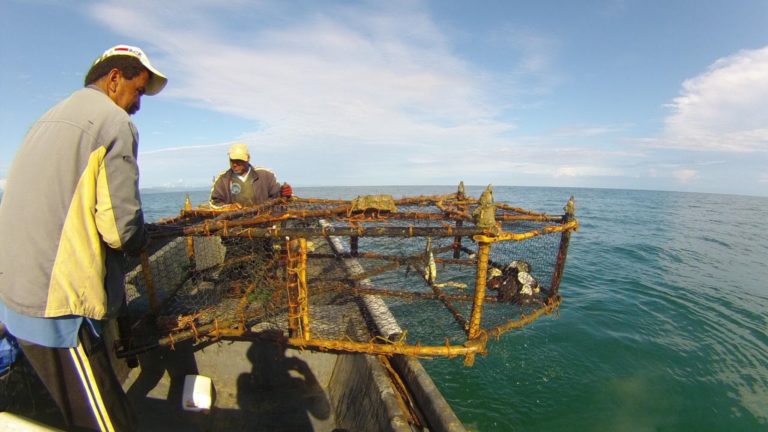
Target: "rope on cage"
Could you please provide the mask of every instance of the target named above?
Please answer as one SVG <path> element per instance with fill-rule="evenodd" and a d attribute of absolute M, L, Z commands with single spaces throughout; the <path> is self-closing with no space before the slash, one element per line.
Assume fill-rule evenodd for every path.
<path fill-rule="evenodd" d="M 199 343 L 200 339 L 199 338 L 199 334 L 197 329 L 194 323 L 194 321 L 193 321 L 189 323 L 189 325 L 193 333 L 195 344 Z"/>
<path fill-rule="evenodd" d="M 169 342 L 169 347 L 172 351 L 175 350 L 175 344 L 176 342 L 173 336 L 173 332 L 169 332 L 167 336 L 170 343 Z"/>
<path fill-rule="evenodd" d="M 214 332 L 213 330 L 214 335 L 217 340 L 221 338 L 221 333 L 220 331 L 218 318 L 214 318 Z"/>
<path fill-rule="evenodd" d="M 445 341 L 445 348 L 447 353 L 447 357 L 450 358 L 452 358 L 458 356 L 458 354 L 452 353 L 452 347 L 448 338 L 446 336 Z"/>

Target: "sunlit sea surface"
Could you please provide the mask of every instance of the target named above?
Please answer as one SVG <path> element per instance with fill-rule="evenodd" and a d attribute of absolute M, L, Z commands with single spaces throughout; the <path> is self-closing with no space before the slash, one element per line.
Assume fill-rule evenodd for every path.
<path fill-rule="evenodd" d="M 522 330 L 505 334 L 499 341 L 490 342 L 488 356 L 478 358 L 473 368 L 463 367 L 461 359 L 434 359 L 421 361 L 465 425 L 471 430 L 484 431 L 768 431 L 768 198 L 709 194 L 593 189 L 494 187 L 495 201 L 560 215 L 569 196 L 575 196 L 580 230 L 573 235 L 561 291 L 564 299 L 557 316 L 545 317 Z M 395 197 L 452 193 L 456 187 L 407 187 L 361 187 L 295 188 L 297 196 L 349 199 L 361 194 L 389 193 Z M 184 192 L 143 194 L 146 217 L 151 221 L 177 215 L 184 202 Z M 189 192 L 194 204 L 207 200 L 207 191 Z M 467 187 L 467 194 L 478 197 L 483 188 Z"/>

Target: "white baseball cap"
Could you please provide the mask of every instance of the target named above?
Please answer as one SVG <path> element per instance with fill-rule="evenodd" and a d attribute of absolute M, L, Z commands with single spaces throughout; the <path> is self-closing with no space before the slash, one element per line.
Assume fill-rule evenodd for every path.
<path fill-rule="evenodd" d="M 164 88 L 167 83 L 167 77 L 151 65 L 151 64 L 147 56 L 140 48 L 127 45 L 117 45 L 105 51 L 94 63 L 94 65 L 104 60 L 109 57 L 117 55 L 127 55 L 137 58 L 150 72 L 150 76 L 144 94 L 149 95 L 156 95 Z"/>

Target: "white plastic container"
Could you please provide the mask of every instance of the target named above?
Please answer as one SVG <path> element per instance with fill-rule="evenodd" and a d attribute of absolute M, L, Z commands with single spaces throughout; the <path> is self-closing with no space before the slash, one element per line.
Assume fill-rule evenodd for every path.
<path fill-rule="evenodd" d="M 182 403 L 182 408 L 187 411 L 206 412 L 210 410 L 212 403 L 212 382 L 210 378 L 202 375 L 185 375 Z"/>

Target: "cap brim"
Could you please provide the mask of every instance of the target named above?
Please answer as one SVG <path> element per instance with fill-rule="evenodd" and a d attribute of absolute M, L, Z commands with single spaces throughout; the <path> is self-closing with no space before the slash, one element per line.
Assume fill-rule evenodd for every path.
<path fill-rule="evenodd" d="M 166 85 L 168 80 L 165 76 L 147 62 L 141 62 L 149 70 L 150 74 L 149 80 L 146 86 L 144 95 L 155 95 L 161 92 Z"/>

